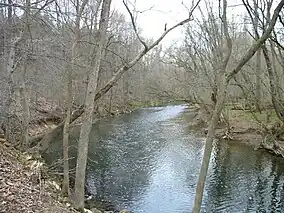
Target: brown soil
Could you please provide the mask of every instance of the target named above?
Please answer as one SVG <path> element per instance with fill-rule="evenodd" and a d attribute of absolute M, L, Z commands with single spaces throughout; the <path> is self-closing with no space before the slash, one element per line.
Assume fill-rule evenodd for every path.
<path fill-rule="evenodd" d="M 228 142 L 232 141 L 242 143 L 251 146 L 255 149 L 263 148 L 268 150 L 268 151 L 278 155 L 280 153 L 276 152 L 275 147 L 264 146 L 264 134 L 258 122 L 252 119 L 245 119 L 240 115 L 242 111 L 240 110 L 230 110 L 230 118 L 229 122 L 230 126 L 230 130 L 228 134 L 225 123 L 221 122 L 216 130 L 216 138 L 221 139 Z M 189 124 L 189 128 L 191 131 L 199 136 L 205 137 L 207 132 L 208 124 L 210 120 L 210 114 L 206 111 L 197 105 L 195 106 L 190 106 L 188 109 L 189 115 L 191 118 Z"/>
<path fill-rule="evenodd" d="M 233 110 L 231 111 L 230 120 L 230 132 L 231 140 L 233 140 L 241 142 L 254 147 L 255 148 L 259 148 L 261 145 L 263 139 L 263 135 L 261 133 L 260 127 L 257 121 L 251 120 L 246 120 L 242 119 L 239 115 L 239 110 Z M 226 129 L 222 130 L 225 131 L 225 130 Z"/>
<path fill-rule="evenodd" d="M 65 204 L 59 202 L 58 194 L 60 194 L 56 186 L 58 187 L 54 181 L 42 179 L 42 163 L 38 160 L 32 160 L 31 156 L 25 155 L 1 142 L 0 143 L 0 156 L 1 154 L 0 163 L 0 212 L 18 213 L 19 212 L 23 213 L 27 212 L 62 213 L 67 213 L 76 212 L 75 210 Z"/>

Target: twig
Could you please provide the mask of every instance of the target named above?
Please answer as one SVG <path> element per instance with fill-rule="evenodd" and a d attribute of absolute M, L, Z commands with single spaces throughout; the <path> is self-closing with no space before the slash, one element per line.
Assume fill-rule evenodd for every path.
<path fill-rule="evenodd" d="M 138 39 L 143 45 L 145 48 L 146 49 L 148 49 L 148 47 L 145 41 L 143 41 L 138 32 L 137 29 L 135 22 L 134 17 L 127 4 L 125 1 L 126 0 L 123 0 L 123 4 L 124 4 L 130 16 L 133 28 L 136 35 Z"/>

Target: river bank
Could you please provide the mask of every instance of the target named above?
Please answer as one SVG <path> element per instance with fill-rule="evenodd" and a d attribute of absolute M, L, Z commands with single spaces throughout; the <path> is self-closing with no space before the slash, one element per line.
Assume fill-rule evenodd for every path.
<path fill-rule="evenodd" d="M 226 111 L 229 120 L 220 119 L 221 120 L 216 130 L 215 135 L 216 139 L 222 140 L 228 142 L 228 143 L 233 142 L 243 143 L 252 147 L 256 150 L 259 149 L 263 149 L 275 155 L 280 156 L 284 158 L 284 139 L 282 135 L 277 138 L 273 135 L 279 125 L 276 116 L 271 113 L 272 115 L 268 121 L 264 116 L 264 114 L 256 113 L 252 112 L 248 110 L 238 109 L 234 109 L 233 107 L 229 107 Z M 189 116 L 191 120 L 189 124 L 189 128 L 193 134 L 201 135 L 202 136 L 206 136 L 208 127 L 210 120 L 210 113 L 203 108 L 198 105 L 192 105 L 188 107 Z"/>
<path fill-rule="evenodd" d="M 71 201 L 67 198 L 61 195 L 61 176 L 50 173 L 50 165 L 47 165 L 41 156 L 33 156 L 27 153 L 23 153 L 9 145 L 5 140 L 1 140 L 0 145 L 0 212 L 7 212 L 11 213 L 26 212 L 63 213 L 79 213 L 76 209 L 72 207 Z M 100 204 L 89 199 L 86 199 L 86 205 L 85 212 L 90 213 L 101 213 L 105 212 Z M 130 213 L 128 210 L 121 210 L 120 213 Z M 106 211 L 110 213 L 115 211 Z"/>
<path fill-rule="evenodd" d="M 39 158 L 35 158 L 27 154 L 24 154 L 10 146 L 3 141 L 0 144 L 0 156 L 1 154 L 0 163 L 0 212 L 7 212 L 11 213 L 15 212 L 38 212 L 71 213 L 77 212 L 75 211 L 68 202 L 59 202 L 65 200 L 60 195 L 60 187 L 57 182 L 58 180 L 45 172 L 44 162 Z"/>
<path fill-rule="evenodd" d="M 205 133 L 201 131 L 202 137 L 197 137 L 188 129 L 194 114 L 190 112 L 187 105 L 178 105 L 176 106 L 156 107 L 144 108 L 136 110 L 132 113 L 119 116 L 113 119 L 102 120 L 93 126 L 90 136 L 88 169 L 86 175 L 86 182 L 88 190 L 96 199 L 106 201 L 117 209 L 125 208 L 135 212 L 153 212 L 157 213 L 172 212 L 180 213 L 191 211 L 195 193 L 196 181 L 203 155 Z M 276 211 L 283 208 L 279 205 L 284 202 L 280 195 L 282 188 L 284 163 L 282 159 L 269 154 L 264 151 L 255 151 L 246 145 L 235 143 L 215 142 L 212 154 L 208 178 L 206 183 L 203 212 L 258 212 L 266 210 Z M 51 162 L 60 158 L 61 139 L 57 139 L 50 148 L 49 158 Z M 71 158 L 76 156 L 76 145 L 80 130 L 76 129 L 70 142 L 74 147 L 70 152 Z"/>
<path fill-rule="evenodd" d="M 50 171 L 48 170 L 55 165 L 48 165 L 42 156 L 42 155 L 34 151 L 26 150 L 26 152 L 18 150 L 15 146 L 5 139 L 4 133 L 0 131 L 0 212 L 39 212 L 64 213 L 79 212 L 73 208 L 70 200 L 61 196 L 61 189 L 62 177 L 57 170 L 62 165 L 57 165 L 54 171 Z M 33 118 L 30 123 L 28 131 L 31 138 L 41 138 L 43 134 L 55 129 L 62 120 L 62 114 L 54 110 L 49 106 L 44 105 L 33 111 Z M 123 108 L 106 114 L 100 114 L 96 112 L 97 121 L 106 118 L 114 117 L 132 112 L 132 109 L 128 108 Z M 105 212 L 102 205 L 90 199 L 86 199 L 86 212 L 93 213 L 100 213 Z M 80 121 L 77 121 L 72 128 L 80 124 Z M 129 211 L 123 210 L 121 212 L 127 213 Z M 106 211 L 110 213 L 114 211 Z"/>
<path fill-rule="evenodd" d="M 41 159 L 24 154 L 14 149 L 6 143 L 0 143 L 1 158 L 1 177 L 3 177 L 0 188 L 3 189 L 3 196 L 6 196 L 1 205 L 0 211 L 4 211 L 13 212 L 17 212 L 19 208 L 23 212 L 33 208 L 35 212 L 40 212 L 42 206 L 48 212 L 76 212 L 70 205 L 68 201 L 60 197 L 60 179 L 49 176 L 45 176 L 39 166 L 45 165 L 44 164 Z M 216 138 L 225 140 L 229 143 L 233 141 L 249 145 L 256 149 L 260 149 L 265 139 L 263 132 L 259 125 L 259 123 L 248 117 L 248 113 L 241 110 L 230 110 L 230 130 L 228 133 L 224 122 L 220 124 L 216 132 Z M 192 134 L 198 134 L 203 137 L 205 137 L 209 119 L 211 118 L 208 112 L 197 105 L 189 105 L 183 109 L 186 111 L 182 115 L 187 117 L 186 125 L 189 125 L 189 128 Z M 164 112 L 160 114 L 160 110 L 152 112 L 157 114 L 157 119 L 165 120 L 170 112 L 174 114 L 176 113 L 173 106 L 173 111 L 163 108 Z M 11 194 L 5 194 L 9 186 L 15 186 Z M 98 204 L 90 203 L 88 208 L 97 207 L 100 205 Z M 52 128 L 56 127 L 56 124 L 51 122 L 48 128 Z M 151 117 L 147 117 L 145 113 L 146 118 L 141 120 L 154 119 Z M 13 174 L 21 174 L 13 179 Z M 139 129 L 148 128 L 148 124 Z M 41 132 L 34 128 L 34 133 Z M 159 138 L 153 141 L 164 141 Z M 30 192 L 24 190 L 27 186 Z M 157 126 L 153 126 L 153 128 L 159 128 L 159 125 Z M 56 206 L 49 204 L 51 203 L 56 203 Z M 147 131 L 143 132 L 144 138 Z M 160 129 L 159 130 L 155 136 L 161 132 Z M 41 205 L 41 201 L 45 203 L 45 205 Z M 22 192 L 27 192 L 27 194 L 22 194 Z M 178 132 L 175 129 L 173 133 Z M 128 120 L 121 119 L 125 122 Z M 21 193 L 17 193 L 19 189 Z M 24 205 L 20 203 L 24 201 Z M 161 125 L 161 128 L 166 126 Z M 26 199 L 30 199 L 30 201 L 25 200 Z M 37 199 L 40 201 L 33 201 Z M 49 201 L 44 199 L 51 199 Z M 17 204 L 13 205 L 15 201 Z M 122 133 L 124 131 L 118 131 Z M 94 135 L 98 135 L 96 132 Z M 135 118 L 135 113 L 133 115 Z M 50 207 L 52 211 L 49 210 Z"/>
<path fill-rule="evenodd" d="M 162 212 L 175 212 L 181 205 L 185 209 L 192 209 L 188 201 L 193 199 L 195 188 L 194 184 L 190 185 L 190 191 L 185 185 L 195 182 L 202 156 L 202 141 L 206 134 L 207 125 L 210 115 L 197 106 L 191 105 L 177 105 L 179 106 L 153 107 L 136 110 L 132 114 L 118 116 L 112 119 L 104 119 L 93 126 L 90 138 L 90 160 L 86 177 L 86 185 L 91 195 L 99 200 L 105 200 L 114 208 L 100 208 L 106 210 L 120 210 L 124 208 L 137 212 Z M 231 146 L 226 143 L 219 143 L 213 154 L 213 162 L 211 174 L 215 174 L 208 181 L 208 193 L 212 193 L 211 199 L 217 197 L 235 206 L 235 199 L 240 198 L 233 189 L 220 194 L 215 194 L 214 189 L 219 189 L 220 184 L 230 186 L 237 181 L 241 181 L 234 186 L 238 189 L 241 184 L 243 189 L 247 189 L 245 180 L 259 177 L 262 166 L 267 167 L 267 162 L 272 162 L 271 173 L 268 177 L 270 182 L 274 183 L 273 178 L 279 179 L 279 175 L 272 175 L 278 166 L 283 168 L 275 157 L 261 152 L 252 152 L 250 148 L 243 148 L 239 144 Z M 60 197 L 60 179 L 53 184 L 52 177 L 46 176 L 42 169 L 40 175 L 45 178 L 39 179 L 38 170 L 25 165 L 34 165 L 34 162 L 42 162 L 39 158 L 20 153 L 20 158 L 15 157 L 16 162 L 9 159 L 9 165 L 23 165 L 29 169 L 20 171 L 13 168 L 10 170 L 21 174 L 35 173 L 35 178 L 25 179 L 29 177 L 24 176 L 23 183 L 34 183 L 33 187 L 42 187 L 46 184 L 47 190 L 51 190 L 54 198 L 53 202 L 59 202 L 59 208 L 66 208 L 69 212 L 69 202 Z M 229 143 L 235 139 L 239 139 L 241 143 L 252 143 L 251 137 L 260 135 L 254 123 L 243 123 L 237 122 L 230 122 L 231 129 L 230 134 L 226 134 L 226 129 L 222 122 L 217 130 L 216 138 L 226 138 Z M 55 156 L 51 159 L 61 159 L 62 149 L 62 142 L 59 138 L 51 144 L 50 151 L 55 150 Z M 70 141 L 70 157 L 76 157 L 76 139 L 79 129 L 77 127 Z M 241 111 L 233 111 L 230 121 L 235 117 L 234 121 L 245 120 L 247 113 L 241 115 Z M 229 171 L 237 172 L 242 175 L 238 179 L 227 175 Z M 7 182 L 17 184 L 17 180 L 11 179 L 4 180 L 2 188 L 7 187 Z M 5 199 L 5 205 L 13 206 L 14 200 Z M 89 208 L 96 207 L 100 210 L 98 203 L 89 203 Z M 260 168 L 254 173 L 247 173 L 253 168 Z M 248 196 L 257 189 L 252 188 L 247 195 Z M 260 141 L 256 137 L 255 142 L 256 148 Z M 7 142 L 6 148 L 13 150 Z M 3 152 L 8 153 L 5 148 L 0 147 Z M 203 137 L 193 137 L 194 133 Z M 34 192 L 35 196 L 33 200 L 40 196 Z M 159 199 L 162 193 L 166 198 Z M 11 177 L 13 173 L 8 173 L 7 177 Z M 219 171 L 227 171 L 221 175 Z M 230 197 L 222 197 L 228 193 Z M 14 157 L 19 152 L 15 150 Z M 251 159 L 244 162 L 241 159 Z M 7 168 L 5 164 L 0 168 Z M 207 204 L 209 211 L 211 204 Z M 21 201 L 21 196 L 16 198 Z M 270 184 L 267 190 L 271 190 Z M 161 203 L 158 207 L 155 203 Z M 224 205 L 220 203 L 220 209 Z M 56 212 L 56 209 L 48 212 Z M 271 199 L 275 198 L 271 194 Z M 252 208 L 258 204 L 253 204 Z M 21 191 L 25 190 L 18 187 Z M 173 202 L 173 193 L 175 198 Z M 210 199 L 206 200 L 210 203 Z"/>

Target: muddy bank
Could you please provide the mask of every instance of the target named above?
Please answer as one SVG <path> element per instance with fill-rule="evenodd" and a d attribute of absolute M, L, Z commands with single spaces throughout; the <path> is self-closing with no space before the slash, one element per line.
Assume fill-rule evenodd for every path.
<path fill-rule="evenodd" d="M 93 212 L 98 213 L 102 212 L 115 213 L 123 212 L 127 213 L 128 211 L 127 210 L 115 209 L 114 205 L 106 201 L 97 200 L 96 198 L 92 197 L 90 193 L 88 191 L 87 187 L 85 187 L 85 209 L 89 209 Z M 29 133 L 30 137 L 35 137 L 40 136 L 54 129 L 58 126 L 58 122 L 57 122 L 53 120 L 44 120 L 44 122 L 40 121 L 35 122 L 29 126 Z M 118 110 L 114 113 L 108 114 L 102 114 L 94 113 L 95 121 L 93 122 L 96 122 L 102 119 L 110 118 L 112 117 L 116 117 L 123 114 L 127 114 L 132 112 L 131 110 L 127 110 L 123 109 L 125 110 L 119 111 Z M 62 166 L 60 162 L 56 167 L 54 172 L 56 173 L 57 182 L 60 186 L 61 185 L 63 178 L 62 174 L 63 174 Z M 70 175 L 70 186 L 71 190 L 74 188 L 75 184 L 75 177 L 71 176 L 74 174 Z M 81 122 L 78 118 L 71 126 L 71 131 L 77 126 L 81 126 Z M 36 150 L 38 149 L 31 149 L 27 151 L 30 153 L 37 154 L 40 152 Z M 44 158 L 44 153 L 48 150 L 44 150 L 44 151 L 40 153 L 41 158 Z M 45 160 L 45 164 L 46 162 L 48 167 L 53 165 L 48 164 Z M 58 193 L 60 194 L 60 190 Z M 66 200 L 65 198 L 64 201 Z"/>
<path fill-rule="evenodd" d="M 221 119 L 217 128 L 215 134 L 216 139 L 220 139 L 229 143 L 234 142 L 242 143 L 248 145 L 252 147 L 256 150 L 259 149 L 263 149 L 273 154 L 278 155 L 284 157 L 284 141 L 276 137 L 272 134 L 274 126 L 277 121 L 273 120 L 265 124 L 265 126 L 251 117 L 247 116 L 251 113 L 243 110 L 230 110 L 229 115 L 229 125 L 230 127 L 228 132 L 227 124 Z M 198 105 L 193 105 L 188 107 L 189 125 L 189 130 L 194 134 L 205 137 L 207 133 L 208 127 L 210 120 L 210 113 Z"/>
<path fill-rule="evenodd" d="M 40 212 L 63 213 L 77 213 L 78 211 L 72 207 L 71 201 L 67 198 L 61 196 L 61 184 L 62 180 L 61 176 L 53 174 L 54 171 L 50 171 L 50 166 L 46 165 L 43 159 L 39 156 L 34 156 L 18 151 L 3 140 L 0 143 L 0 156 L 1 154 L 0 163 L 0 212 L 18 213 L 19 212 Z M 87 192 L 85 203 L 85 212 L 92 213 L 102 213 L 106 212 L 111 213 L 131 213 L 126 210 L 115 210 L 112 206 L 102 202 L 97 201 L 90 197 Z"/>

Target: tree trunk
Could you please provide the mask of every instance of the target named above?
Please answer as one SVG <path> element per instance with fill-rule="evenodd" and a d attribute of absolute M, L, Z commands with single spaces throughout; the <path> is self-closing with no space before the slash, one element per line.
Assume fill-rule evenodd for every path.
<path fill-rule="evenodd" d="M 78 42 L 80 39 L 80 25 L 81 17 L 86 5 L 88 2 L 88 0 L 84 0 L 80 6 L 80 1 L 76 1 L 76 18 L 74 31 L 74 35 L 73 44 L 71 50 L 71 59 L 70 64 L 72 65 L 67 65 L 67 109 L 66 116 L 63 129 L 63 154 L 64 166 L 63 164 L 64 172 L 64 176 L 62 190 L 63 195 L 67 195 L 68 196 L 70 195 L 69 174 L 69 156 L 68 152 L 69 146 L 69 137 L 70 127 L 71 115 L 73 99 L 73 89 L 72 85 L 73 81 L 73 77 L 72 75 L 74 71 L 74 65 L 76 60 L 77 54 L 77 50 Z"/>
<path fill-rule="evenodd" d="M 26 81 L 25 83 L 28 63 L 28 56 L 30 47 L 29 46 L 27 42 L 29 34 L 30 28 L 30 0 L 26 0 L 25 5 L 25 26 L 23 35 L 24 39 L 26 42 L 27 51 L 24 55 L 24 59 L 23 61 L 24 65 L 22 73 L 22 87 L 20 91 L 22 103 L 21 104 L 23 112 L 22 113 L 22 117 L 23 133 L 23 137 L 24 149 L 27 149 L 29 146 L 29 138 L 28 131 L 30 119 L 29 99 L 26 87 Z"/>
<path fill-rule="evenodd" d="M 29 100 L 26 86 L 24 82 L 23 81 L 22 88 L 20 89 L 21 99 L 21 104 L 23 112 L 21 121 L 22 120 L 23 129 L 22 136 L 23 144 L 24 146 L 22 147 L 26 150 L 29 146 L 29 136 L 28 132 L 30 119 L 30 115 Z"/>
<path fill-rule="evenodd" d="M 276 82 L 276 86 L 278 89 L 278 96 L 277 98 L 281 104 L 282 106 L 283 104 L 283 96 L 281 92 L 280 92 L 282 87 L 281 86 L 281 75 L 279 75 L 277 71 L 278 67 L 277 66 L 277 62 L 276 58 L 277 56 L 275 48 L 275 45 L 270 39 L 269 43 L 270 43 L 272 64 L 273 68 L 273 72 L 275 75 Z"/>
<path fill-rule="evenodd" d="M 100 18 L 98 42 L 98 48 L 95 55 L 93 63 L 93 69 L 90 74 L 86 92 L 85 109 L 83 115 L 83 119 L 80 134 L 78 145 L 78 151 L 76 171 L 75 186 L 74 204 L 76 208 L 81 209 L 85 208 L 84 207 L 85 180 L 86 165 L 87 163 L 88 148 L 89 140 L 89 136 L 92 126 L 92 118 L 94 106 L 94 101 L 96 93 L 98 78 L 99 69 L 106 40 L 106 33 L 108 25 L 109 15 L 111 0 L 104 0 L 102 4 L 102 9 Z"/>
<path fill-rule="evenodd" d="M 217 100 L 211 121 L 209 126 L 208 133 L 206 139 L 204 153 L 201 167 L 200 171 L 197 185 L 193 211 L 193 213 L 199 213 L 201 209 L 202 200 L 205 183 L 206 178 L 210 160 L 212 150 L 213 146 L 213 142 L 215 135 L 215 131 L 217 124 L 218 126 L 218 121 L 223 108 L 226 95 L 227 83 L 226 85 L 225 78 L 225 73 L 224 75 L 223 73 L 222 78 L 218 92 Z"/>
<path fill-rule="evenodd" d="M 229 73 L 224 73 L 224 75 L 219 88 L 216 106 L 210 123 L 205 147 L 203 159 L 197 186 L 196 190 L 196 194 L 193 211 L 195 213 L 199 213 L 201 208 L 203 192 L 209 164 L 210 160 L 213 143 L 213 139 L 217 122 L 223 107 L 224 102 L 226 95 L 226 90 L 230 82 L 242 68 L 253 56 L 256 52 L 265 42 L 268 38 L 274 28 L 276 22 L 279 14 L 284 4 L 284 0 L 282 0 L 277 6 L 275 10 L 272 18 L 267 29 L 263 34 L 251 47 L 244 55 L 238 63 L 236 67 Z M 223 2 L 223 15 L 222 19 L 224 28 L 224 34 L 226 35 L 229 51 L 231 50 L 229 39 L 228 31 L 228 27 L 226 27 L 226 11 L 227 1 L 225 0 Z M 228 53 L 223 63 L 223 71 L 225 72 L 228 61 L 230 57 L 230 51 Z"/>
<path fill-rule="evenodd" d="M 62 194 L 69 197 L 70 193 L 69 182 L 69 156 L 68 152 L 69 146 L 69 132 L 70 128 L 71 112 L 73 95 L 72 92 L 72 71 L 73 70 L 69 69 L 66 71 L 68 72 L 67 92 L 67 108 L 65 121 L 63 131 L 63 162 L 64 160 L 63 167 L 63 172 L 64 174 L 62 186 Z"/>
<path fill-rule="evenodd" d="M 256 68 L 255 72 L 256 82 L 255 102 L 255 106 L 257 110 L 261 113 L 262 109 L 261 103 L 262 99 L 261 94 L 261 50 L 258 50 L 256 54 Z M 253 1 L 254 5 L 254 15 L 253 26 L 255 34 L 255 39 L 258 40 L 260 36 L 259 37 L 258 29 L 259 21 L 258 6 L 257 2 L 255 0 Z"/>
<path fill-rule="evenodd" d="M 210 161 L 211 154 L 213 146 L 213 142 L 215 135 L 215 130 L 219 120 L 224 105 L 228 84 L 226 80 L 226 76 L 227 66 L 231 55 L 232 49 L 232 42 L 229 33 L 228 29 L 227 16 L 227 0 L 223 0 L 223 13 L 221 18 L 223 31 L 226 41 L 224 45 L 221 41 L 223 51 L 225 53 L 222 57 L 222 61 L 220 65 L 219 73 L 221 73 L 220 78 L 219 85 L 217 93 L 217 99 L 213 113 L 210 123 L 207 136 L 202 163 L 200 171 L 197 185 L 193 211 L 195 213 L 199 213 L 201 209 L 202 200 L 204 189 L 207 174 Z"/>
<path fill-rule="evenodd" d="M 261 114 L 262 108 L 262 103 L 261 86 L 261 72 L 262 74 L 261 67 L 261 50 L 258 50 L 256 54 L 256 108 Z"/>
<path fill-rule="evenodd" d="M 280 95 L 279 96 L 279 91 L 277 87 L 277 81 L 275 77 L 275 73 L 274 73 L 271 61 L 267 48 L 264 43 L 264 45 L 262 47 L 263 52 L 267 68 L 268 75 L 269 79 L 270 87 L 271 100 L 275 111 L 277 116 L 282 123 L 284 124 L 284 112 L 282 104 L 278 98 Z"/>
<path fill-rule="evenodd" d="M 13 144 L 17 144 L 22 138 L 17 137 L 19 136 L 14 137 L 15 129 L 18 129 L 18 127 L 15 127 L 12 121 L 16 119 L 10 119 L 11 117 L 15 118 L 11 113 L 11 108 L 13 97 L 15 93 L 15 83 L 13 77 L 14 70 L 16 65 L 15 60 L 15 56 L 16 48 L 22 39 L 23 37 L 23 33 L 21 33 L 21 35 L 15 39 L 15 40 L 11 45 L 11 47 L 8 56 L 7 69 L 7 73 L 8 91 L 9 91 L 3 106 L 4 110 L 4 120 L 5 136 L 8 141 Z M 21 131 L 20 135 L 21 133 L 22 135 L 22 129 Z M 17 134 L 18 136 L 18 131 Z"/>
<path fill-rule="evenodd" d="M 15 60 L 16 50 L 17 46 L 22 42 L 27 41 L 28 37 L 29 28 L 30 20 L 30 0 L 26 0 L 25 5 L 25 20 L 24 29 L 16 39 L 12 42 L 8 56 L 7 71 L 7 78 L 9 90 L 10 90 L 7 98 L 4 104 L 5 113 L 5 118 L 4 122 L 5 128 L 5 133 L 6 139 L 10 141 L 12 144 L 16 145 L 20 144 L 23 145 L 23 148 L 27 148 L 29 144 L 29 140 L 28 131 L 30 117 L 29 100 L 25 84 L 25 79 L 27 67 L 28 50 L 24 53 L 22 62 L 24 65 L 23 69 L 20 73 L 21 77 L 21 84 L 17 95 L 15 92 L 15 83 L 13 78 L 14 72 L 17 66 L 20 62 Z M 17 103 L 17 105 L 21 105 L 21 116 L 18 115 L 17 112 L 13 112 L 13 116 L 11 113 L 12 101 L 14 95 Z M 12 9 L 9 5 L 8 10 L 8 23 L 12 24 L 11 17 L 12 19 Z M 12 36 L 10 32 L 11 29 L 8 29 L 8 39 L 12 39 Z M 14 122 L 12 121 L 20 121 L 20 123 Z M 13 117 L 13 119 L 9 118 Z"/>

